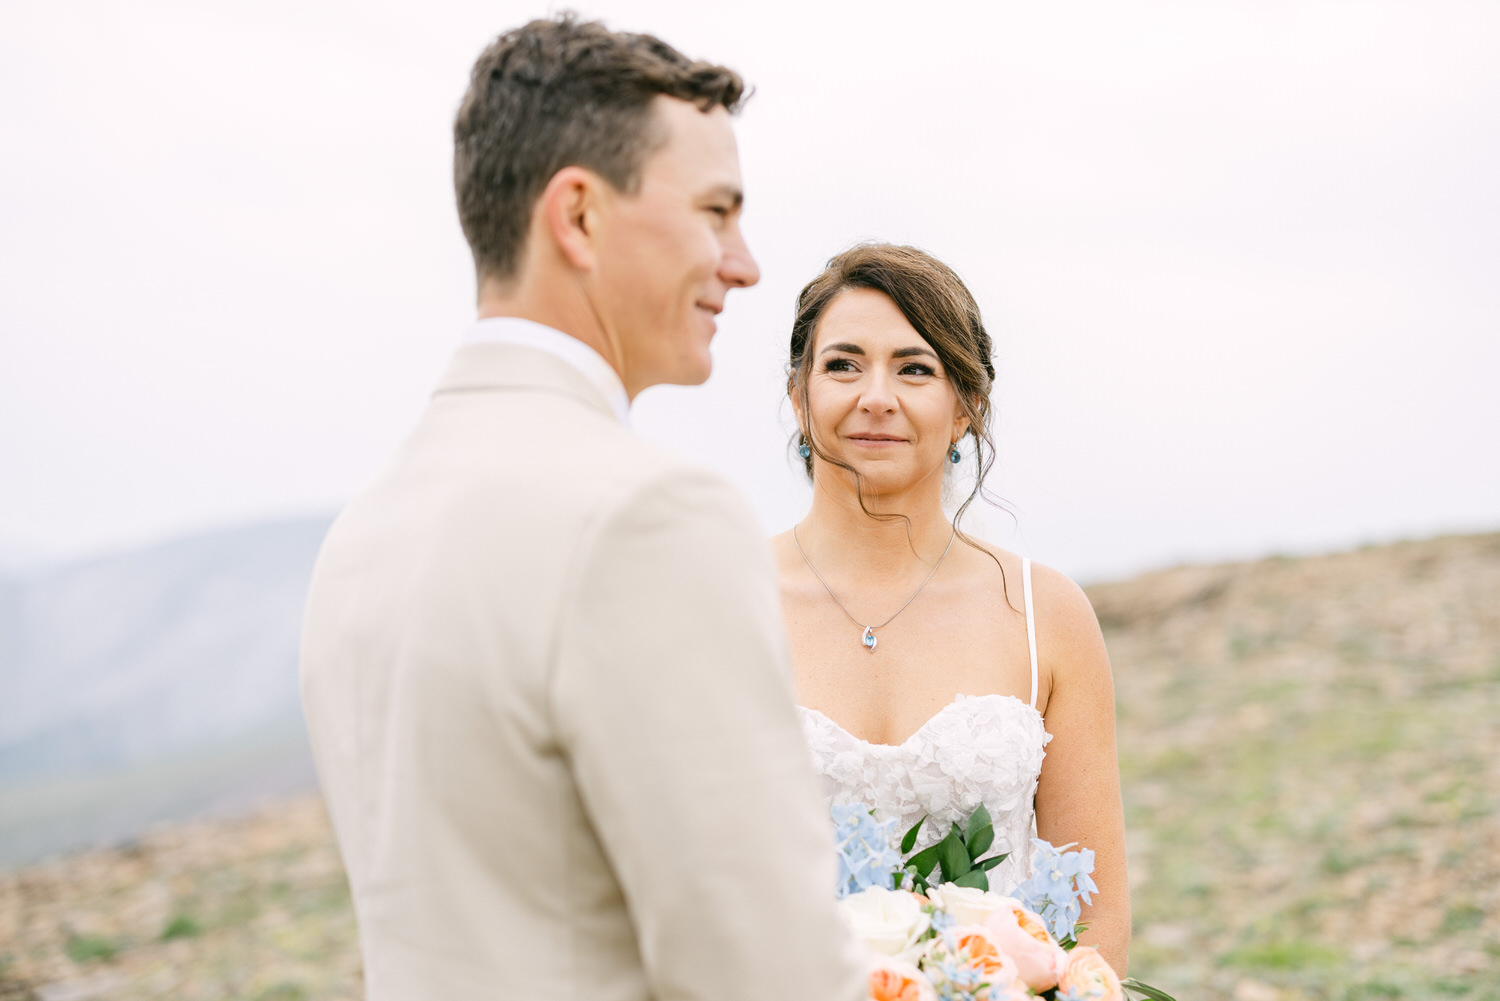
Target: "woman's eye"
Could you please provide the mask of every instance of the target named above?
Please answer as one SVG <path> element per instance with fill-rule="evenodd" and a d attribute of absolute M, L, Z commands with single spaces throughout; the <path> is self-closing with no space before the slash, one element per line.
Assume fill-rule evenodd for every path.
<path fill-rule="evenodd" d="M 835 358 L 826 362 L 825 367 L 825 371 L 830 372 L 851 372 L 855 370 L 853 364 L 849 359 Z"/>
<path fill-rule="evenodd" d="M 901 374 L 908 376 L 930 376 L 934 375 L 934 370 L 929 366 L 917 363 L 912 363 L 902 367 Z"/>

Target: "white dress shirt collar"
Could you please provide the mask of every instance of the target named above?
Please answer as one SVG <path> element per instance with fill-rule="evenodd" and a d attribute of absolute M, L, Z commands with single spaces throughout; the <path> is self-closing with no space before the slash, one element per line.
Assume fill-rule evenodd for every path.
<path fill-rule="evenodd" d="M 462 344 L 506 344 L 527 347 L 547 352 L 571 366 L 597 388 L 611 407 L 620 425 L 629 427 L 629 397 L 617 373 L 599 353 L 578 339 L 541 323 L 519 317 L 493 317 L 478 320 L 464 335 Z"/>

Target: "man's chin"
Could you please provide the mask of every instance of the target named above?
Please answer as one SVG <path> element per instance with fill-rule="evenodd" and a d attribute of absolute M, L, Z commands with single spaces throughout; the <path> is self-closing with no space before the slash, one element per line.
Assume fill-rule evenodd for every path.
<path fill-rule="evenodd" d="M 702 358 L 683 365 L 668 378 L 661 381 L 666 384 L 686 386 L 695 386 L 704 384 L 712 374 L 713 365 L 711 356 L 705 353 Z"/>

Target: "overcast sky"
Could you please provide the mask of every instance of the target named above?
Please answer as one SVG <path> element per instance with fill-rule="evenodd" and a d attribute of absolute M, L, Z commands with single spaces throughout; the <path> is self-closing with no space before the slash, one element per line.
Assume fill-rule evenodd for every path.
<path fill-rule="evenodd" d="M 748 197 L 745 225 L 764 280 L 730 296 L 716 345 L 716 374 L 705 388 L 648 390 L 634 408 L 639 431 L 720 470 L 749 494 L 770 532 L 789 526 L 808 492 L 786 460 L 785 350 L 794 294 L 829 256 L 861 237 L 916 243 L 952 264 L 974 289 L 998 346 L 998 463 L 990 487 L 1017 515 L 975 512 L 980 532 L 1088 581 L 1173 562 L 1338 548 L 1360 542 L 1500 525 L 1500 3 L 1314 2 L 667 3 L 596 0 L 573 7 L 738 68 L 757 89 L 738 126 Z M 363 483 L 412 424 L 472 311 L 473 275 L 451 203 L 450 124 L 474 57 L 497 32 L 550 9 L 523 3 L 69 3 L 5 0 L 0 26 L 0 556 L 70 558 L 257 519 L 333 511 Z"/>

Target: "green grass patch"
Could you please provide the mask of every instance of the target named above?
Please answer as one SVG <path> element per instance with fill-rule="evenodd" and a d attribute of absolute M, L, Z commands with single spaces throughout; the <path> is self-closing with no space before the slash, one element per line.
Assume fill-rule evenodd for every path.
<path fill-rule="evenodd" d="M 1249 971 L 1294 971 L 1335 965 L 1342 960 L 1341 954 L 1330 948 L 1308 941 L 1288 941 L 1256 944 L 1237 949 L 1227 955 L 1224 959 L 1225 964 Z"/>
<path fill-rule="evenodd" d="M 109 937 L 94 935 L 74 935 L 69 936 L 64 946 L 64 951 L 68 958 L 78 964 L 112 959 L 119 953 L 119 945 L 117 941 Z"/>
<path fill-rule="evenodd" d="M 1445 912 L 1442 924 L 1442 931 L 1448 934 L 1475 929 L 1481 926 L 1486 912 L 1481 908 L 1469 902 L 1463 902 L 1450 907 Z"/>
<path fill-rule="evenodd" d="M 165 941 L 181 938 L 197 937 L 202 931 L 202 927 L 192 916 L 184 914 L 180 914 L 173 917 L 162 930 L 158 940 Z"/>
<path fill-rule="evenodd" d="M 307 1001 L 309 994 L 306 988 L 299 983 L 292 981 L 281 981 L 269 987 L 255 995 L 255 1001 Z"/>

